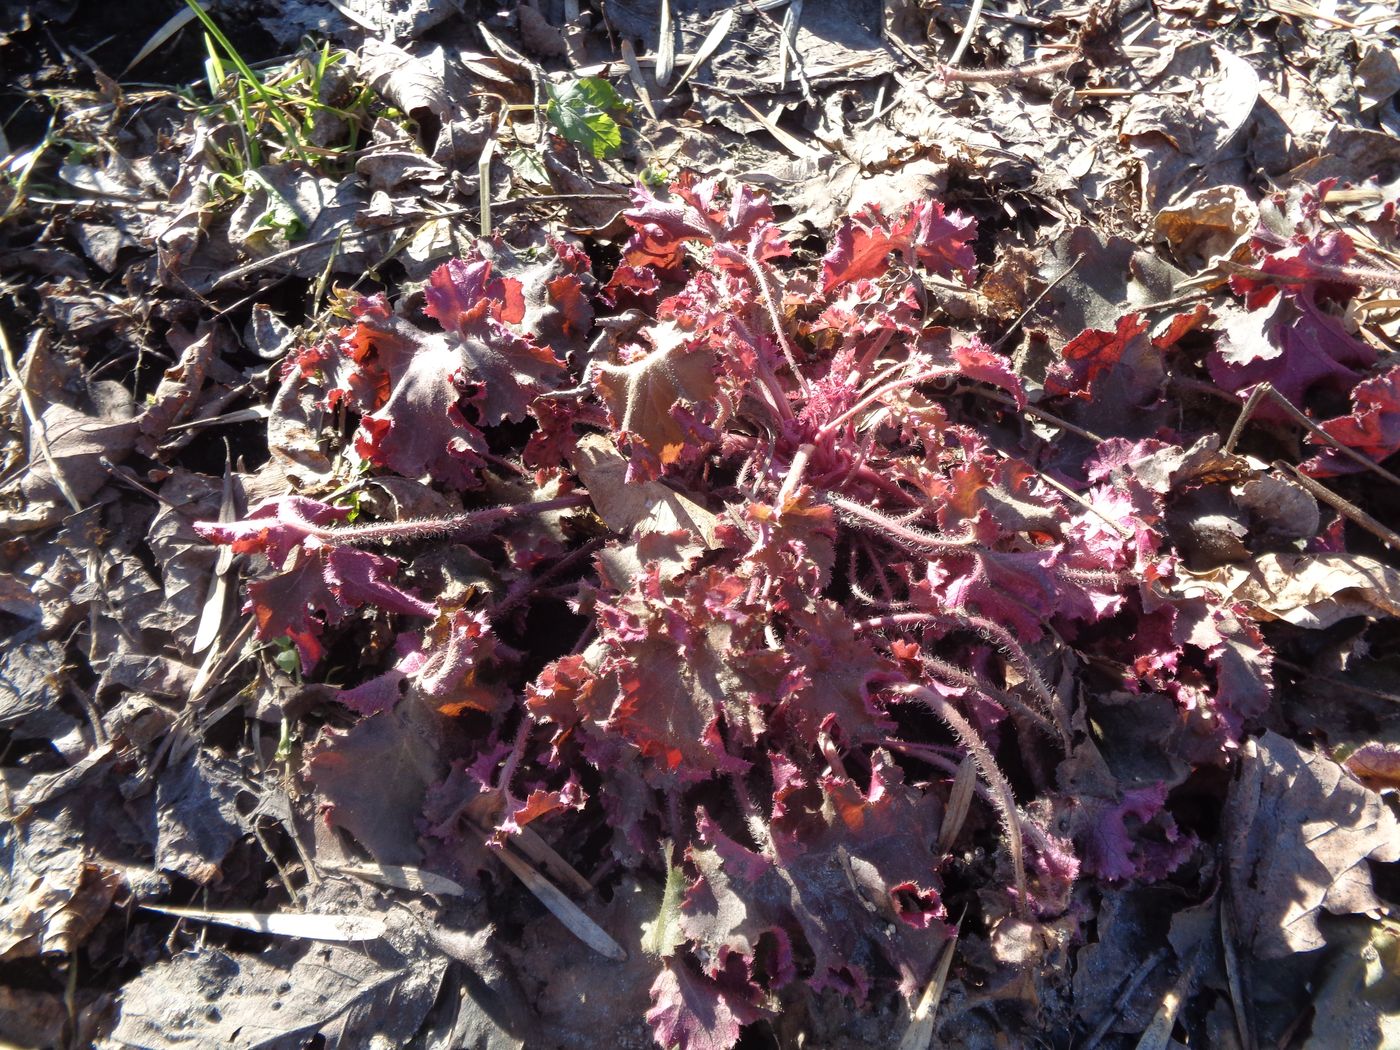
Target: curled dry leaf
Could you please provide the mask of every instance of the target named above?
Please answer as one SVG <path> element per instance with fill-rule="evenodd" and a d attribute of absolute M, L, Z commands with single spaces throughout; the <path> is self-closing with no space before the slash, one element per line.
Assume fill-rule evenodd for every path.
<path fill-rule="evenodd" d="M 1400 616 L 1400 572 L 1373 558 L 1357 554 L 1263 554 L 1250 563 L 1226 565 L 1201 574 L 1188 574 L 1190 582 L 1185 584 L 1186 593 L 1201 589 L 1223 600 L 1242 602 L 1258 620 L 1280 619 L 1298 626 L 1320 629 L 1352 616 Z"/>

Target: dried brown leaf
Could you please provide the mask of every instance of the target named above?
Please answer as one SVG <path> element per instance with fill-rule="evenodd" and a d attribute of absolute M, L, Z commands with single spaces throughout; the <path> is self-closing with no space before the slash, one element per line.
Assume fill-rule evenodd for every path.
<path fill-rule="evenodd" d="M 1240 777 L 1226 802 L 1225 819 L 1227 878 L 1240 940 L 1259 959 L 1274 959 L 1323 947 L 1325 942 L 1317 922 L 1323 910 L 1340 916 L 1379 908 L 1368 861 L 1400 861 L 1400 823 L 1384 802 L 1326 756 L 1304 750 L 1271 730 L 1246 747 Z"/>

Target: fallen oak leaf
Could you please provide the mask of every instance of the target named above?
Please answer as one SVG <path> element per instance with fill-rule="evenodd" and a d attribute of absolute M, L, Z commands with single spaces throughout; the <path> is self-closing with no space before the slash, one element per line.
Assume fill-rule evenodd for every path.
<path fill-rule="evenodd" d="M 1199 575 L 1181 567 L 1183 594 L 1203 590 L 1226 602 L 1241 602 L 1254 618 L 1263 621 L 1278 619 L 1306 628 L 1322 629 L 1351 616 L 1400 616 L 1400 571 L 1366 555 L 1351 554 L 1268 553 L 1259 556 L 1251 563 L 1226 565 Z"/>

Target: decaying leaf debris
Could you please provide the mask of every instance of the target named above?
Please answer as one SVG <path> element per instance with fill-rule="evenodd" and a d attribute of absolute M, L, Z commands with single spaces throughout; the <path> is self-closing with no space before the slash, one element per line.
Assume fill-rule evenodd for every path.
<path fill-rule="evenodd" d="M 34 1 L 0 17 L 9 106 L 0 147 L 0 548 L 1 1034 L 21 1046 L 868 1047 L 1391 1046 L 1399 1013 L 1400 491 L 1400 16 L 1384 4 L 837 2 L 763 4 L 256 0 L 136 11 Z"/>

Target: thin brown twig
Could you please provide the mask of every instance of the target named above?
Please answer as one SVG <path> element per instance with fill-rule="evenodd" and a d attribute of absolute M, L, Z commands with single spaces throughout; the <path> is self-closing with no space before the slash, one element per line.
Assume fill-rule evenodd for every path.
<path fill-rule="evenodd" d="M 970 83 L 1012 83 L 1068 70 L 1081 60 L 1082 54 L 1077 47 L 1061 56 L 1042 61 L 998 69 L 959 70 L 945 64 L 934 73 L 946 80 Z"/>
<path fill-rule="evenodd" d="M 1032 404 L 1020 405 L 1011 397 L 999 391 L 975 385 L 960 385 L 957 391 L 975 394 L 1011 407 L 1067 432 L 1101 444 L 1105 439 L 1101 436 L 1062 419 Z"/>
<path fill-rule="evenodd" d="M 1086 252 L 1081 252 L 1075 258 L 1063 271 L 1047 284 L 1045 288 L 1039 293 L 998 340 L 992 344 L 991 349 L 999 350 L 1019 328 L 1025 320 L 1036 308 L 1046 295 L 1073 273 L 1086 256 Z"/>
<path fill-rule="evenodd" d="M 1291 478 L 1316 498 L 1326 503 L 1358 526 L 1374 535 L 1391 548 L 1400 553 L 1400 535 L 1334 492 L 1286 462 L 1279 460 L 1271 464 L 1275 470 L 1288 473 Z"/>
<path fill-rule="evenodd" d="M 1221 451 L 1227 455 L 1231 454 L 1246 424 L 1262 399 L 1267 396 L 1292 419 L 1324 443 L 1368 470 L 1372 471 L 1394 484 L 1400 485 L 1400 478 L 1363 454 L 1345 445 L 1310 418 L 1281 394 L 1268 381 L 1259 384 L 1252 390 Z"/>
<path fill-rule="evenodd" d="M 14 383 L 20 399 L 22 408 L 41 455 L 51 471 L 55 483 L 66 501 L 75 513 L 82 511 L 83 507 L 53 455 L 48 442 L 46 428 L 30 391 L 20 374 L 4 327 L 0 324 L 0 352 L 7 377 Z M 30 352 L 35 352 L 35 346 L 32 342 Z M 36 341 L 41 336 L 36 333 Z"/>

